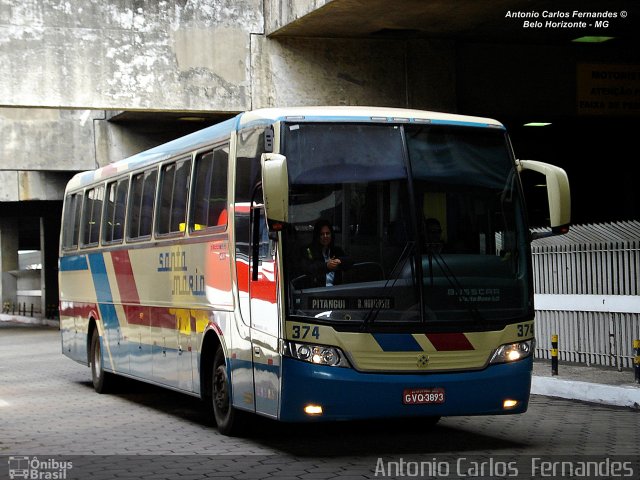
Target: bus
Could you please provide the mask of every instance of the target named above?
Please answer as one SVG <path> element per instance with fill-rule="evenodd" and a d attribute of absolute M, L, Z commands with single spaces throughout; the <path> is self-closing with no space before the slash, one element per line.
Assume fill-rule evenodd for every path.
<path fill-rule="evenodd" d="M 234 435 L 256 414 L 286 422 L 415 417 L 433 423 L 443 416 L 517 414 L 528 408 L 535 337 L 530 234 L 520 173 L 528 169 L 543 175 L 547 187 L 549 235 L 567 232 L 570 221 L 569 186 L 565 170 L 545 163 L 515 158 L 505 127 L 492 119 L 406 109 L 355 107 L 293 107 L 257 109 L 98 169 L 74 175 L 66 187 L 61 233 L 59 266 L 61 343 L 64 355 L 90 367 L 93 386 L 98 393 L 107 392 L 121 375 L 200 397 L 211 407 L 219 432 Z M 311 269 L 314 226 L 321 220 L 345 261 L 330 273 L 324 258 Z"/>

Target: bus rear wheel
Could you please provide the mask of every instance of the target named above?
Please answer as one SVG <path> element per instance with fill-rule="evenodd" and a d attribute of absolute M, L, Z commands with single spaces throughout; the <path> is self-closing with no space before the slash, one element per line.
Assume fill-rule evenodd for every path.
<path fill-rule="evenodd" d="M 93 330 L 90 351 L 90 356 L 92 380 L 95 391 L 99 393 L 106 393 L 111 389 L 113 382 L 112 374 L 104 371 L 103 364 L 103 359 L 100 338 L 97 328 Z"/>
<path fill-rule="evenodd" d="M 239 433 L 240 421 L 239 417 L 240 413 L 232 406 L 231 397 L 231 387 L 224 353 L 222 348 L 218 348 L 214 359 L 213 370 L 212 387 L 211 392 L 213 411 L 218 430 L 221 433 L 225 435 L 233 435 Z"/>

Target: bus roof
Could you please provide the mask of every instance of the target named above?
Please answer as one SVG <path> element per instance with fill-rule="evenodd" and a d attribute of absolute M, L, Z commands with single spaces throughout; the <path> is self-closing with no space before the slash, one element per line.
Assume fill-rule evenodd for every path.
<path fill-rule="evenodd" d="M 384 107 L 344 106 L 313 106 L 305 107 L 264 108 L 242 113 L 233 118 L 134 155 L 95 170 L 78 173 L 68 183 L 67 190 L 74 190 L 104 179 L 111 177 L 199 149 L 228 137 L 232 131 L 259 125 L 267 125 L 281 121 L 312 122 L 349 122 L 392 123 L 410 123 L 459 125 L 464 126 L 504 128 L 500 122 L 487 118 L 409 109 Z"/>
<path fill-rule="evenodd" d="M 480 127 L 504 127 L 501 123 L 495 120 L 487 118 L 411 109 L 383 107 L 347 106 L 312 106 L 305 107 L 268 108 L 245 112 L 239 116 L 239 128 L 243 128 L 250 124 L 262 122 L 269 123 L 280 121 L 349 121 L 381 123 L 401 123 L 405 122 L 466 125 Z"/>

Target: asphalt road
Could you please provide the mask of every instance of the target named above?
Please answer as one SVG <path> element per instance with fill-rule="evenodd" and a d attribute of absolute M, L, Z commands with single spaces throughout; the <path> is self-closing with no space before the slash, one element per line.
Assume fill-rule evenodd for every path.
<path fill-rule="evenodd" d="M 258 419 L 243 438 L 220 436 L 209 413 L 196 398 L 131 381 L 123 382 L 117 392 L 104 396 L 93 392 L 89 369 L 61 355 L 57 328 L 0 324 L 0 478 L 145 478 L 325 479 L 404 478 L 550 478 L 549 472 L 557 478 L 593 462 L 593 471 L 613 477 L 640 479 L 640 413 L 629 409 L 601 406 L 534 395 L 527 414 L 512 416 L 446 418 L 430 429 L 416 421 L 377 421 L 303 425 L 289 425 Z M 604 478 L 586 474 L 583 478 Z"/>

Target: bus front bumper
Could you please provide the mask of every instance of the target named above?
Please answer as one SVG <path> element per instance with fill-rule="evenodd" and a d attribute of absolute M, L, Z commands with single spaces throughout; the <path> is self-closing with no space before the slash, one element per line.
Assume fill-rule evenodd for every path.
<path fill-rule="evenodd" d="M 446 373 L 364 373 L 348 368 L 320 366 L 285 357 L 282 364 L 282 382 L 280 420 L 296 422 L 300 421 L 351 420 L 374 418 L 513 414 L 522 413 L 527 410 L 531 385 L 532 357 L 511 363 L 493 365 L 478 371 Z M 307 406 L 313 406 L 314 414 L 304 413 Z M 428 394 L 436 391 L 436 395 Z"/>

